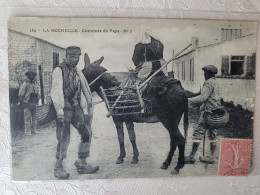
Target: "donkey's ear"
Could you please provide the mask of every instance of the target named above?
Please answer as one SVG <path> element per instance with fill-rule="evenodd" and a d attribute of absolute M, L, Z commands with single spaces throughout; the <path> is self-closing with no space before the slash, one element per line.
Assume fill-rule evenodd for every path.
<path fill-rule="evenodd" d="M 95 65 L 100 66 L 100 65 L 104 59 L 103 55 L 101 58 L 97 60 L 92 63 L 91 64 L 91 65 Z"/>
<path fill-rule="evenodd" d="M 84 69 L 87 69 L 88 66 L 90 66 L 90 61 L 89 57 L 87 53 L 85 53 L 84 58 L 84 62 L 85 64 Z"/>

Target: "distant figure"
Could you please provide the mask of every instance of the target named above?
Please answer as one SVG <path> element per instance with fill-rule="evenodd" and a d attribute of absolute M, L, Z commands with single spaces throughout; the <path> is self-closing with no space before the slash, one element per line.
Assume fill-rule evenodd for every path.
<path fill-rule="evenodd" d="M 189 156 L 185 158 L 185 163 L 189 163 L 193 164 L 195 162 L 195 158 L 194 157 L 202 139 L 207 130 L 210 141 L 210 145 L 211 155 L 206 157 L 200 157 L 200 161 L 204 163 L 212 164 L 215 162 L 214 157 L 215 157 L 216 143 L 216 129 L 212 129 L 207 126 L 206 121 L 206 114 L 216 108 L 220 107 L 221 105 L 219 94 L 219 90 L 215 80 L 215 76 L 218 72 L 218 70 L 215 66 L 211 65 L 207 65 L 202 68 L 204 72 L 205 82 L 202 89 L 201 93 L 202 94 L 195 97 L 191 98 L 188 99 L 189 103 L 191 106 L 202 103 L 202 106 L 200 108 L 200 116 L 198 121 L 198 125 L 193 134 L 193 141 L 192 150 Z"/>
<path fill-rule="evenodd" d="M 36 132 L 37 123 L 36 118 L 36 107 L 38 103 L 38 94 L 36 93 L 35 84 L 35 76 L 37 75 L 36 73 L 32 71 L 29 71 L 24 74 L 26 75 L 28 79 L 20 86 L 18 96 L 21 103 L 22 107 L 24 110 L 25 131 L 26 134 L 35 134 Z"/>
<path fill-rule="evenodd" d="M 98 166 L 92 166 L 87 163 L 86 159 L 90 154 L 91 136 L 92 138 L 91 124 L 93 116 L 93 112 L 92 97 L 90 89 L 86 79 L 80 69 L 76 68 L 81 54 L 81 50 L 79 47 L 71 46 L 66 49 L 66 60 L 53 70 L 51 96 L 57 115 L 56 126 L 56 134 L 58 141 L 56 156 L 57 159 L 54 171 L 54 175 L 59 179 L 68 179 L 70 175 L 63 167 L 62 162 L 66 157 L 70 139 L 70 125 L 72 124 L 78 131 L 81 137 L 81 141 L 78 150 L 78 160 L 74 164 L 77 168 L 78 173 L 81 174 L 95 173 L 99 168 Z"/>
<path fill-rule="evenodd" d="M 145 79 L 148 77 L 162 66 L 165 62 L 163 58 L 163 51 L 164 47 L 162 43 L 158 40 L 151 36 L 152 33 L 148 30 L 145 31 L 140 33 L 138 39 L 139 42 L 135 45 L 135 47 L 132 59 L 133 62 L 136 67 L 135 72 L 137 75 L 139 79 Z M 157 74 L 163 74 L 163 72 L 161 72 Z"/>

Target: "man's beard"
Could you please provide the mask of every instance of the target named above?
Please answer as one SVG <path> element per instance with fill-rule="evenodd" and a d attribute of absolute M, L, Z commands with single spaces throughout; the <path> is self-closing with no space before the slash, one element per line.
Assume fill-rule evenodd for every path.
<path fill-rule="evenodd" d="M 69 62 L 69 67 L 74 68 L 77 66 L 78 62 L 79 61 L 75 61 L 70 63 Z"/>

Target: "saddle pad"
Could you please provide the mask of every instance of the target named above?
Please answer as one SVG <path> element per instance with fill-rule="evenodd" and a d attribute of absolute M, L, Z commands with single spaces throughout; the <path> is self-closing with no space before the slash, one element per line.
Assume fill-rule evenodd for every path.
<path fill-rule="evenodd" d="M 142 95 L 143 98 L 151 99 L 155 97 L 159 94 L 160 95 L 164 93 L 169 85 L 176 84 L 177 84 L 181 85 L 180 81 L 176 79 L 169 77 L 167 77 L 163 75 L 159 75 L 155 77 L 151 79 L 152 80 L 148 83 L 143 92 Z"/>

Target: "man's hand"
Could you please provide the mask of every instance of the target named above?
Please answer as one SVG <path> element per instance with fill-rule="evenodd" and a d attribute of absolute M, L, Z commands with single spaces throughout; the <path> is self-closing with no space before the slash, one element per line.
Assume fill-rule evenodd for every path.
<path fill-rule="evenodd" d="M 61 126 L 60 127 L 64 125 L 64 116 L 58 116 L 56 122 L 57 120 L 57 126 Z"/>
<path fill-rule="evenodd" d="M 93 112 L 94 108 L 92 103 L 88 105 L 88 114 L 86 115 L 93 116 Z"/>
<path fill-rule="evenodd" d="M 188 99 L 188 108 L 193 108 L 193 106 L 192 102 Z"/>
<path fill-rule="evenodd" d="M 93 123 L 92 122 L 93 116 L 88 114 L 85 114 L 84 117 L 85 122 L 89 124 Z"/>

